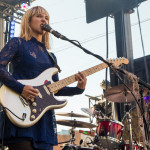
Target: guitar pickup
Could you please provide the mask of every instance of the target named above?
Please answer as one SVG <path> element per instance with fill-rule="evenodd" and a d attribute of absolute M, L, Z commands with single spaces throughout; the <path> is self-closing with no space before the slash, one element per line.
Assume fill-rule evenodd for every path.
<path fill-rule="evenodd" d="M 26 105 L 27 107 L 28 105 L 28 104 L 24 98 L 20 95 L 19 97 L 21 101 L 25 108 Z"/>
<path fill-rule="evenodd" d="M 39 91 L 38 95 L 42 100 L 42 95 Z"/>
<path fill-rule="evenodd" d="M 43 86 L 43 87 L 47 94 L 50 95 L 50 92 L 46 85 Z"/>

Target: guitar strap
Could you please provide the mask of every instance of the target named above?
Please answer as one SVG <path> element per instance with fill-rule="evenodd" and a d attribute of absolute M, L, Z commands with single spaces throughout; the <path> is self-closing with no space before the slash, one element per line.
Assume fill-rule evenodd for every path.
<path fill-rule="evenodd" d="M 59 67 L 54 58 L 52 54 L 50 54 L 52 53 L 48 51 L 48 53 L 52 60 L 59 72 L 60 74 L 61 70 L 60 67 Z"/>

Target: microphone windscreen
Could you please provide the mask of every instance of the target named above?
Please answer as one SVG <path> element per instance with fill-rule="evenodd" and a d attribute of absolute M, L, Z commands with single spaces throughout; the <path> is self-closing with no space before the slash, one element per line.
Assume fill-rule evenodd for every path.
<path fill-rule="evenodd" d="M 52 29 L 48 24 L 44 24 L 40 26 L 43 28 L 41 29 L 45 31 L 50 32 L 51 28 Z"/>

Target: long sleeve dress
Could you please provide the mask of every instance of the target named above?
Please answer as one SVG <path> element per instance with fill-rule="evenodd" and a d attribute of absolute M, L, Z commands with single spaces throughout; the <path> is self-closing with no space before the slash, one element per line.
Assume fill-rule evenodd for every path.
<path fill-rule="evenodd" d="M 55 67 L 54 64 L 47 51 L 44 44 L 38 41 L 33 37 L 29 41 L 25 41 L 24 39 L 17 37 L 15 37 L 9 41 L 1 51 L 0 54 L 0 82 L 1 82 L 11 89 L 20 94 L 21 94 L 25 85 L 21 84 L 16 80 L 23 79 L 32 79 L 36 77 L 45 70 L 51 67 Z M 53 108 L 52 110 L 47 111 L 39 121 L 34 125 L 30 127 L 26 128 L 22 128 L 18 127 L 11 123 L 7 116 L 5 118 L 4 115 L 0 114 L 0 140 L 2 140 L 2 135 L 4 120 L 5 119 L 4 143 L 6 145 L 10 143 L 20 142 L 25 140 L 29 140 L 33 141 L 33 144 L 34 148 L 45 149 L 50 149 L 50 145 L 57 145 L 57 131 L 55 115 Z M 70 96 L 79 94 L 83 93 L 84 90 L 80 89 L 76 87 L 65 87 L 59 91 L 56 95 L 59 96 Z M 11 75 L 5 68 L 9 62 L 11 62 L 13 68 L 13 72 Z M 52 77 L 53 81 L 58 81 L 59 79 L 58 74 L 56 74 Z M 55 56 L 52 52 L 53 57 L 57 61 Z"/>

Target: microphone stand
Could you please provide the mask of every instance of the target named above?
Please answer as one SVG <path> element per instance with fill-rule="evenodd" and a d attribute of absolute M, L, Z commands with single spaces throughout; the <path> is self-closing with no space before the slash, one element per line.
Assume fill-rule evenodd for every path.
<path fill-rule="evenodd" d="M 144 103 L 143 99 L 144 101 L 143 95 L 144 89 L 143 89 L 144 87 L 148 89 L 149 91 L 150 89 L 150 84 L 148 84 L 143 81 L 139 78 L 138 79 L 134 74 L 133 79 L 135 80 L 137 79 L 138 83 L 140 86 L 139 92 L 141 97 L 141 106 L 140 106 L 138 101 L 136 99 L 136 103 L 137 103 L 141 113 L 143 120 L 144 125 L 145 137 L 147 141 L 146 142 L 150 142 L 149 131 L 147 123 L 145 117 L 144 113 L 144 109 L 143 105 Z M 118 69 L 116 69 L 125 75 L 129 78 L 131 79 L 131 77 L 133 74 L 129 72 L 127 72 L 127 71 L 120 68 Z M 150 149 L 150 145 L 147 143 L 146 144 L 147 149 Z"/>
<path fill-rule="evenodd" d="M 133 139 L 132 134 L 132 130 L 131 117 L 129 110 L 129 105 L 127 99 L 127 91 L 128 90 L 124 89 L 125 99 L 126 97 L 126 103 L 125 107 L 127 118 L 128 127 L 129 139 L 129 150 L 132 150 L 132 143 Z"/>
<path fill-rule="evenodd" d="M 91 52 L 83 47 L 81 45 L 78 41 L 74 40 L 71 40 L 64 36 L 59 33 L 60 32 L 54 31 L 50 26 L 50 29 L 45 30 L 51 33 L 58 38 L 60 38 L 61 39 L 69 42 L 81 49 L 86 53 L 93 56 L 107 64 L 108 66 L 114 73 L 118 78 L 131 93 L 135 100 L 135 101 L 137 104 L 140 110 L 142 115 L 144 114 L 143 113 L 143 111 L 142 111 L 137 99 L 129 87 L 125 84 L 123 80 L 120 76 L 117 71 L 119 71 L 123 73 L 124 74 L 125 74 L 122 69 L 118 68 L 120 69 L 114 67 L 112 64 L 113 63 L 110 63 L 104 59 L 100 56 Z M 149 89 L 150 89 L 150 85 L 149 85 L 141 80 L 139 78 L 138 82 L 139 81 L 138 83 L 140 84 L 144 84 L 144 86 L 145 86 Z M 143 116 L 143 117 L 145 121 L 145 117 Z M 75 43 L 76 42 L 78 43 Z"/>
<path fill-rule="evenodd" d="M 83 50 L 84 52 L 93 56 L 107 64 L 108 66 L 121 81 L 125 86 L 130 91 L 139 107 L 142 115 L 145 128 L 146 136 L 147 141 L 149 141 L 149 138 L 148 131 L 149 133 L 145 117 L 143 113 L 143 111 L 140 106 L 135 96 L 128 86 L 127 86 L 119 75 L 116 71 L 117 70 L 113 68 L 112 64 L 103 59 L 102 57 L 89 51 L 83 47 L 79 44 L 79 45 L 72 40 L 69 40 L 69 39 L 65 37 L 63 40 L 65 40 L 69 42 Z M 146 83 L 140 79 L 138 79 L 138 84 L 144 85 L 144 86 L 150 90 L 150 85 Z M 130 140 L 131 141 L 130 144 L 130 149 L 132 149 L 132 142 L 131 144 L 132 140 L 131 142 L 132 137 L 132 133 L 130 132 Z M 129 125 L 130 131 L 133 130 L 132 129 L 130 123 L 131 123 L 129 120 Z M 129 119 L 130 121 L 130 116 Z"/>

